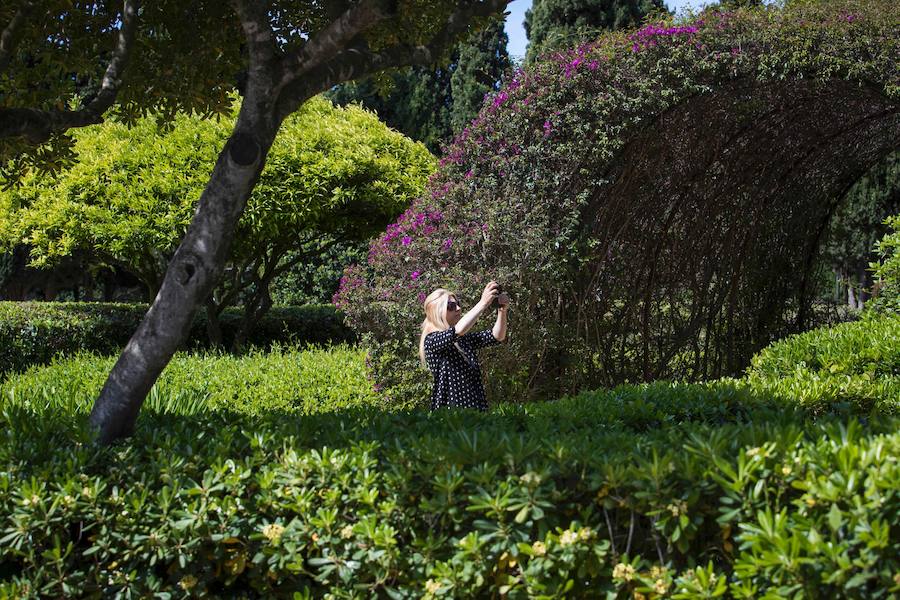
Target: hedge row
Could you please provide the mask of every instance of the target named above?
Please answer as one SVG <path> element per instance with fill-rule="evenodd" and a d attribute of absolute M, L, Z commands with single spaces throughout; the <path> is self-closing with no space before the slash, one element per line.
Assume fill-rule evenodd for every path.
<path fill-rule="evenodd" d="M 85 351 L 107 354 L 115 353 L 123 348 L 145 314 L 148 306 L 139 304 L 16 302 L 0 302 L 0 378 L 4 373 L 21 371 L 32 365 L 48 363 L 55 356 Z M 312 305 L 299 307 L 275 307 L 255 327 L 247 340 L 248 345 L 266 347 L 275 342 L 324 343 L 350 341 L 354 336 L 331 305 Z M 205 311 L 200 311 L 194 321 L 184 349 L 209 348 Z M 240 324 L 241 314 L 237 309 L 227 309 L 221 317 L 224 343 L 229 347 Z"/>
<path fill-rule="evenodd" d="M 745 378 L 754 388 L 765 391 L 785 401 L 798 403 L 814 410 L 832 409 L 838 405 L 874 408 L 896 413 L 900 397 L 900 316 L 893 314 L 878 315 L 870 312 L 863 320 L 814 330 L 784 339 L 771 345 L 753 358 Z"/>
<path fill-rule="evenodd" d="M 267 403 L 266 393 L 223 403 L 253 369 L 265 380 L 294 376 L 289 366 L 304 359 L 284 350 L 274 355 L 278 368 L 263 368 L 264 357 L 183 358 L 169 387 L 163 384 L 127 446 L 97 449 L 84 431 L 85 403 L 58 397 L 80 393 L 76 388 L 48 389 L 65 375 L 65 362 L 8 379 L 0 396 L 0 596 L 205 596 L 307 598 L 432 597 L 765 598 L 804 597 L 889 598 L 900 594 L 900 417 L 900 395 L 869 402 L 866 395 L 842 396 L 843 377 L 827 368 L 822 380 L 836 402 L 789 398 L 791 368 L 784 362 L 785 379 L 763 367 L 818 334 L 793 338 L 763 355 L 747 378 L 691 386 L 664 382 L 586 393 L 552 403 L 501 405 L 489 414 L 374 410 L 363 400 L 358 407 L 298 418 L 303 402 Z M 359 389 L 370 390 L 363 374 L 364 355 L 342 356 L 335 350 L 309 356 L 306 370 L 320 379 L 303 394 L 323 396 L 355 360 Z M 836 357 L 866 330 L 874 340 L 896 322 L 882 319 L 842 326 L 826 355 Z M 179 385 L 231 367 L 235 374 L 211 383 L 208 408 L 177 400 Z M 70 362 L 71 371 L 106 368 L 102 360 L 82 356 Z M 896 376 L 879 358 L 874 363 L 873 387 Z"/>
<path fill-rule="evenodd" d="M 215 354 L 176 354 L 151 390 L 143 409 L 150 412 L 187 415 L 217 411 L 254 415 L 280 412 L 301 415 L 376 404 L 377 397 L 367 376 L 364 351 L 341 343 L 325 349 L 311 346 L 303 350 L 276 346 L 267 351 L 253 350 L 242 356 Z M 117 358 L 81 353 L 73 357 L 54 359 L 49 366 L 33 366 L 24 372 L 10 375 L 0 388 L 0 403 L 40 412 L 53 412 L 71 415 L 88 413 Z"/>

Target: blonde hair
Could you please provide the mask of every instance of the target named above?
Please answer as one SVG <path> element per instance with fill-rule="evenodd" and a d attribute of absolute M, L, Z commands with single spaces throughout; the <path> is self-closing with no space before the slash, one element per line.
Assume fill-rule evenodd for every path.
<path fill-rule="evenodd" d="M 424 301 L 423 306 L 425 314 L 425 318 L 421 326 L 421 333 L 419 345 L 419 354 L 420 360 L 423 366 L 427 366 L 424 346 L 426 337 L 429 333 L 447 330 L 450 326 L 446 318 L 446 312 L 448 299 L 457 295 L 443 288 L 440 288 L 433 291 Z"/>

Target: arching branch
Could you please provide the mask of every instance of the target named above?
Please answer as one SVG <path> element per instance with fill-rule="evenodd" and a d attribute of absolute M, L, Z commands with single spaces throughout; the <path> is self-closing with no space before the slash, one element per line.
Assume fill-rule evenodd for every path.
<path fill-rule="evenodd" d="M 122 80 L 133 46 L 138 18 L 138 0 L 124 0 L 122 16 L 122 26 L 119 31 L 117 45 L 103 77 L 100 90 L 94 99 L 82 109 L 73 111 L 65 110 L 48 111 L 30 108 L 10 108 L 0 109 L 0 138 L 17 137 L 24 137 L 28 142 L 36 145 L 46 141 L 55 133 L 76 127 L 82 127 L 102 122 L 102 114 L 112 106 L 120 88 Z M 0 62 L 9 57 L 0 52 Z M 4 38 L 8 31 L 4 31 Z"/>
<path fill-rule="evenodd" d="M 299 73 L 293 71 L 284 81 L 279 91 L 278 114 L 283 117 L 294 112 L 303 101 L 338 84 L 388 69 L 404 66 L 427 65 L 436 63 L 468 27 L 473 18 L 490 16 L 499 12 L 508 4 L 509 0 L 484 0 L 473 3 L 459 1 L 459 8 L 450 15 L 441 30 L 426 45 L 398 44 L 376 52 L 371 50 L 364 44 L 348 47 L 332 57 L 316 57 L 310 52 L 306 58 L 306 65 L 318 65 Z M 320 53 L 338 47 L 339 41 L 347 41 L 347 33 L 343 37 L 333 33 L 330 42 L 321 41 L 318 45 Z M 362 31 L 360 23 L 346 15 L 348 23 L 354 24 Z M 371 14 L 376 14 L 373 7 Z"/>

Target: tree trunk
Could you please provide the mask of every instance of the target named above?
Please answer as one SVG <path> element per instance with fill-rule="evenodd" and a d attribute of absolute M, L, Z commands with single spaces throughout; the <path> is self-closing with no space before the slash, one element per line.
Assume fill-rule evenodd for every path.
<path fill-rule="evenodd" d="M 131 434 L 143 400 L 187 333 L 198 308 L 206 300 L 221 274 L 227 258 L 233 231 L 262 168 L 280 123 L 270 116 L 263 101 L 258 105 L 250 98 L 245 98 L 235 129 L 220 155 L 186 234 L 169 265 L 161 286 L 152 305 L 113 368 L 91 412 L 90 423 L 96 430 L 100 443 L 107 444 Z"/>
<path fill-rule="evenodd" d="M 210 295 L 205 303 L 207 322 L 206 328 L 209 341 L 212 348 L 224 348 L 224 342 L 221 327 L 220 317 L 221 311 L 225 306 L 219 307 Z"/>

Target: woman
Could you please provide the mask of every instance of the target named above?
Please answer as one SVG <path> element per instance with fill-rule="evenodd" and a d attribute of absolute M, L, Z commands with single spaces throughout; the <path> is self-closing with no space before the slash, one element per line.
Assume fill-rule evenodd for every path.
<path fill-rule="evenodd" d="M 431 411 L 440 408 L 472 408 L 483 411 L 488 410 L 477 353 L 479 349 L 500 343 L 506 339 L 508 299 L 505 293 L 500 293 L 498 284 L 492 280 L 485 288 L 479 302 L 463 316 L 457 296 L 444 289 L 436 289 L 424 301 L 425 318 L 423 322 L 419 348 L 420 359 L 432 372 L 434 379 L 431 402 Z M 499 304 L 497 319 L 492 329 L 468 334 L 480 315 L 490 307 L 496 297 Z"/>

